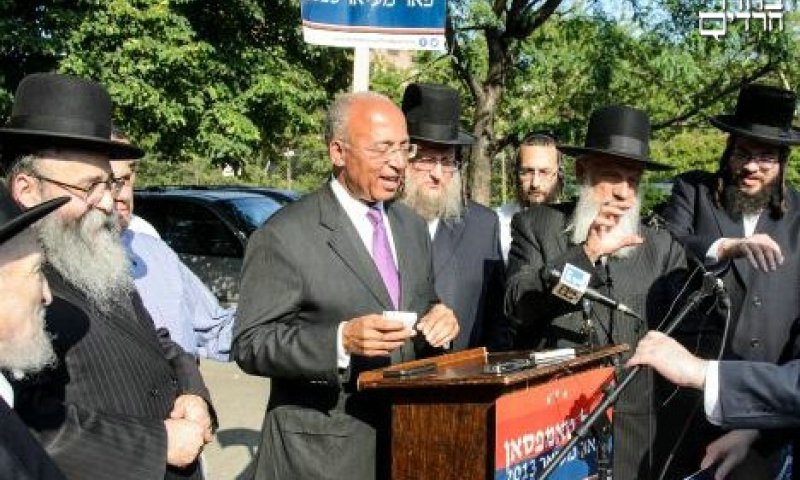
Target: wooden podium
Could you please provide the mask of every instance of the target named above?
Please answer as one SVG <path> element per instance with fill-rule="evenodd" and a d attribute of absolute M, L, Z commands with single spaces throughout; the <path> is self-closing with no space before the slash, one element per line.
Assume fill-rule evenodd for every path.
<path fill-rule="evenodd" d="M 549 366 L 538 366 L 503 374 L 484 372 L 487 365 L 529 358 L 529 352 L 487 353 L 484 347 L 405 363 L 361 373 L 358 380 L 358 390 L 381 389 L 389 395 L 392 408 L 391 454 L 392 480 L 455 480 L 509 478 L 539 478 L 531 474 L 539 467 L 530 459 L 515 466 L 516 472 L 496 473 L 502 467 L 495 464 L 503 446 L 496 443 L 498 419 L 523 412 L 531 396 L 541 397 L 539 387 L 574 378 L 596 371 L 608 378 L 611 370 L 605 367 L 615 355 L 628 350 L 627 344 L 598 349 L 580 354 L 575 359 Z M 432 364 L 436 370 L 405 377 L 384 377 L 384 370 L 395 371 Z M 506 445 L 505 456 L 524 457 L 522 445 Z M 567 388 L 560 386 L 551 395 L 567 394 Z M 526 438 L 526 451 L 537 446 Z M 588 399 L 581 396 L 582 401 L 599 402 L 599 398 Z M 535 399 L 540 402 L 559 401 L 548 398 Z M 505 422 L 515 428 L 515 422 Z"/>

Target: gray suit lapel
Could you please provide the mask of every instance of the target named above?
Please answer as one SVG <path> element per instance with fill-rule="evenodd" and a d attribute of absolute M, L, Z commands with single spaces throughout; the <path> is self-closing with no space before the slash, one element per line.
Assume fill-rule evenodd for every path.
<path fill-rule="evenodd" d="M 320 224 L 329 231 L 328 244 L 333 251 L 354 274 L 381 305 L 388 309 L 392 308 L 388 292 L 370 254 L 365 247 L 354 226 L 328 184 L 320 196 Z"/>

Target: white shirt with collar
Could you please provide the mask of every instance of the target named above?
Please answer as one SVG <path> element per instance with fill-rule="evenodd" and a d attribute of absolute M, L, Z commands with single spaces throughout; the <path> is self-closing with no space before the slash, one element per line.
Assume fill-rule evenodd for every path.
<path fill-rule="evenodd" d="M 332 178 L 330 184 L 335 197 L 351 221 L 371 257 L 373 238 L 373 226 L 367 215 L 370 208 L 367 204 L 353 197 L 336 178 Z M 349 366 L 350 356 L 345 350 L 343 344 L 342 330 L 345 322 L 341 322 L 337 329 L 337 368 L 345 369 Z M 395 264 L 398 265 L 397 255 L 390 223 L 386 215 L 383 202 L 379 202 L 375 205 L 381 210 L 384 224 Z"/>
<path fill-rule="evenodd" d="M 511 223 L 514 215 L 522 209 L 520 205 L 517 201 L 512 201 L 501 206 L 496 209 L 499 218 L 501 250 L 504 262 L 508 264 L 508 257 L 512 240 L 511 235 Z"/>

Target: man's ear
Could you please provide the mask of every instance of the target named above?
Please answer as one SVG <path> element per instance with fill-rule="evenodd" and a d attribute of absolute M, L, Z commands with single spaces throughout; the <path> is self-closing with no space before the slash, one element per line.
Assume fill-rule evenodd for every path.
<path fill-rule="evenodd" d="M 42 202 L 42 196 L 36 179 L 30 175 L 25 173 L 17 173 L 9 182 L 9 189 L 13 199 L 19 204 L 26 208 L 30 208 Z"/>
<path fill-rule="evenodd" d="M 328 144 L 329 150 L 329 155 L 331 159 L 333 166 L 341 168 L 344 167 L 344 146 L 342 142 L 338 140 L 333 140 Z"/>

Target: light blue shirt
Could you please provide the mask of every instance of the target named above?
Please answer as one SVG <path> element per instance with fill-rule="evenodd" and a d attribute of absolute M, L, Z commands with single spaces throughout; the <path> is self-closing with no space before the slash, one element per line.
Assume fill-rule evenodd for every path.
<path fill-rule="evenodd" d="M 161 239 L 127 229 L 120 236 L 131 262 L 131 273 L 144 305 L 153 319 L 156 328 L 167 328 L 172 339 L 188 352 L 202 357 L 225 361 L 229 359 L 235 310 L 221 307 L 216 298 L 195 274 L 182 263 L 176 253 Z"/>

